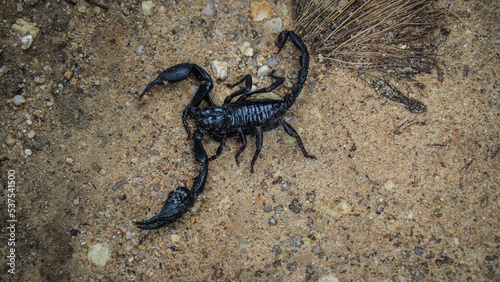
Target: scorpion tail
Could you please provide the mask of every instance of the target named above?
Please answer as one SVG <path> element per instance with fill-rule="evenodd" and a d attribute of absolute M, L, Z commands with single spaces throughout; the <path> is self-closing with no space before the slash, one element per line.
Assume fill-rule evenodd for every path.
<path fill-rule="evenodd" d="M 278 54 L 285 44 L 288 38 L 290 39 L 295 48 L 301 52 L 299 61 L 301 68 L 298 73 L 298 81 L 293 85 L 292 89 L 292 93 L 286 95 L 284 99 L 287 108 L 291 107 L 294 104 L 295 100 L 299 95 L 301 91 L 308 74 L 309 62 L 309 54 L 306 46 L 302 39 L 292 31 L 282 31 L 278 37 L 277 45 L 279 49 Z"/>
<path fill-rule="evenodd" d="M 141 221 L 136 223 L 138 228 L 145 230 L 149 230 L 161 228 L 174 222 L 188 212 L 195 202 L 198 195 L 203 191 L 206 181 L 208 173 L 208 158 L 201 142 L 203 136 L 202 131 L 198 130 L 193 134 L 194 145 L 193 150 L 197 161 L 203 164 L 198 176 L 194 178 L 193 186 L 191 190 L 185 187 L 180 187 L 170 192 L 162 210 L 155 216 L 147 220 Z"/>

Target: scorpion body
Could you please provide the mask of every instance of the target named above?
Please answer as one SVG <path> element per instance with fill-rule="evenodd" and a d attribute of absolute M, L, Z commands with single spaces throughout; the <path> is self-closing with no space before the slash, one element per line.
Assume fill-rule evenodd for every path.
<path fill-rule="evenodd" d="M 215 106 L 208 93 L 213 89 L 213 82 L 207 72 L 195 64 L 184 63 L 171 67 L 164 71 L 151 83 L 145 88 L 139 97 L 140 100 L 151 87 L 167 82 L 174 83 L 188 78 L 190 74 L 194 75 L 201 83 L 190 104 L 186 106 L 182 119 L 185 129 L 190 140 L 191 134 L 187 121 L 188 116 L 196 120 L 198 128 L 193 135 L 193 149 L 196 160 L 202 165 L 198 176 L 194 178 L 194 183 L 191 190 L 185 187 L 180 187 L 170 192 L 162 210 L 159 214 L 148 220 L 136 223 L 140 229 L 156 229 L 168 225 L 182 216 L 194 205 L 196 197 L 203 191 L 208 173 L 208 166 L 209 162 L 219 157 L 224 150 L 227 138 L 238 136 L 243 143 L 234 157 L 239 166 L 239 157 L 247 145 L 246 135 L 255 134 L 256 138 L 256 149 L 251 162 L 251 172 L 253 173 L 255 163 L 261 150 L 263 142 L 263 132 L 273 129 L 281 125 L 287 134 L 295 138 L 304 156 L 309 158 L 316 159 L 316 157 L 307 153 L 297 132 L 285 121 L 280 119 L 293 104 L 300 93 L 307 78 L 309 63 L 309 54 L 303 41 L 293 31 L 282 31 L 278 37 L 277 45 L 280 53 L 288 38 L 301 53 L 299 61 L 301 68 L 298 73 L 298 80 L 292 87 L 292 91 L 281 100 L 264 99 L 254 100 L 246 100 L 250 96 L 260 93 L 268 93 L 283 83 L 284 78 L 270 75 L 277 80 L 268 87 L 251 91 L 252 79 L 250 75 L 246 75 L 243 79 L 230 87 L 234 87 L 244 82 L 246 86 L 226 97 L 222 106 Z M 208 158 L 201 141 L 206 133 L 220 144 L 215 155 Z M 204 99 L 209 107 L 202 108 L 198 107 Z M 233 103 L 232 99 L 238 97 Z"/>

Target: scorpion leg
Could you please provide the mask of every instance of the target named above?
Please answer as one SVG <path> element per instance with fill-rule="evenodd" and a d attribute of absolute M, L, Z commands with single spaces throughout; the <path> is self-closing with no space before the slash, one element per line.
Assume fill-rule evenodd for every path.
<path fill-rule="evenodd" d="M 266 93 L 270 92 L 279 86 L 284 82 L 285 78 L 276 76 L 271 72 L 270 76 L 277 80 L 269 86 L 264 88 L 258 89 L 254 91 L 250 92 L 252 83 L 252 79 L 250 75 L 246 75 L 242 80 L 231 86 L 231 88 L 236 86 L 240 84 L 245 80 L 245 88 L 237 91 L 233 93 L 225 98 L 224 103 L 225 104 L 231 103 L 231 100 L 236 97 L 242 95 L 238 99 L 238 101 L 244 101 L 249 97 L 256 94 L 262 93 Z"/>
<path fill-rule="evenodd" d="M 245 82 L 245 88 L 243 88 L 233 93 L 225 98 L 224 103 L 224 104 L 228 104 L 231 103 L 232 98 L 236 97 L 243 94 L 251 91 L 252 82 L 252 78 L 251 75 L 247 74 L 241 80 L 236 83 L 232 85 L 227 85 L 231 88 L 233 88 L 242 83 Z"/>
<path fill-rule="evenodd" d="M 242 129 L 240 128 L 237 129 L 237 130 L 241 140 L 242 144 L 235 156 L 235 160 L 237 165 L 239 166 L 239 161 L 238 159 L 241 154 L 244 150 L 246 148 L 247 142 L 245 135 Z"/>
<path fill-rule="evenodd" d="M 209 161 L 212 161 L 216 159 L 221 155 L 225 148 L 226 142 L 226 137 L 224 134 L 220 139 L 220 144 L 215 155 L 209 158 Z"/>
<path fill-rule="evenodd" d="M 150 219 L 139 222 L 136 223 L 138 228 L 146 230 L 158 229 L 174 222 L 188 212 L 190 208 L 194 205 L 197 196 L 203 191 L 206 181 L 208 173 L 208 159 L 205 151 L 202 145 L 201 141 L 203 134 L 199 129 L 193 134 L 194 144 L 193 149 L 196 160 L 202 164 L 202 167 L 198 176 L 194 177 L 193 186 L 191 190 L 185 187 L 180 187 L 170 192 L 160 213 Z"/>
<path fill-rule="evenodd" d="M 263 132 L 261 127 L 259 126 L 260 127 L 256 127 L 256 150 L 254 153 L 254 155 L 251 162 L 251 173 L 255 172 L 254 171 L 254 165 L 260 153 L 262 147 L 263 141 Z"/>
<path fill-rule="evenodd" d="M 291 125 L 286 122 L 282 120 L 279 120 L 280 123 L 284 129 L 287 134 L 295 138 L 304 156 L 308 158 L 317 159 L 316 156 L 312 155 L 310 155 L 307 153 L 303 144 L 300 137 L 296 131 L 295 131 Z"/>

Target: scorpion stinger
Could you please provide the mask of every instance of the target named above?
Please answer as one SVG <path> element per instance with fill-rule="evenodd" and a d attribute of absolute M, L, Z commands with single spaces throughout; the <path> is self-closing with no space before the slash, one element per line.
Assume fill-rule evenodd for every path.
<path fill-rule="evenodd" d="M 277 80 L 269 86 L 251 92 L 252 81 L 251 76 L 247 75 L 232 87 L 245 82 L 245 88 L 241 89 L 226 97 L 222 106 L 215 106 L 208 93 L 213 89 L 213 82 L 207 72 L 197 65 L 188 63 L 176 65 L 164 71 L 151 83 L 144 90 L 138 99 L 141 99 L 148 90 L 155 85 L 167 82 L 172 83 L 187 79 L 190 74 L 194 74 L 197 80 L 202 82 L 192 100 L 184 110 L 182 120 L 189 137 L 190 131 L 187 122 L 188 116 L 195 120 L 198 128 L 193 135 L 193 149 L 196 160 L 202 165 L 198 176 L 194 178 L 193 186 L 191 190 L 184 187 L 180 187 L 170 193 L 160 213 L 148 220 L 137 223 L 138 227 L 144 229 L 155 229 L 170 224 L 187 212 L 194 205 L 196 198 L 204 188 L 208 172 L 208 163 L 218 158 L 224 150 L 227 138 L 239 136 L 242 144 L 235 156 L 236 163 L 239 164 L 239 157 L 246 147 L 247 142 L 246 135 L 255 135 L 256 149 L 252 158 L 250 171 L 253 173 L 255 165 L 263 145 L 263 133 L 282 125 L 286 133 L 295 138 L 300 149 L 305 157 L 315 159 L 315 156 L 308 154 L 298 134 L 291 125 L 281 119 L 288 109 L 292 106 L 299 95 L 307 78 L 309 63 L 309 54 L 303 41 L 293 31 L 284 31 L 279 34 L 277 45 L 280 51 L 284 46 L 288 38 L 297 50 L 301 52 L 299 61 L 301 68 L 298 72 L 297 82 L 292 86 L 292 91 L 281 100 L 265 99 L 258 99 L 250 100 L 246 98 L 258 93 L 266 93 L 275 89 L 284 82 L 284 78 L 270 75 Z M 202 144 L 203 134 L 207 134 L 220 144 L 215 155 L 208 158 Z M 204 99 L 209 107 L 199 108 L 200 104 Z M 238 97 L 236 101 L 231 100 Z"/>
<path fill-rule="evenodd" d="M 141 229 L 148 230 L 160 228 L 174 222 L 188 212 L 195 202 L 198 195 L 202 193 L 205 185 L 208 173 L 208 159 L 201 142 L 203 135 L 201 131 L 197 130 L 193 135 L 194 144 L 193 149 L 196 160 L 203 165 L 202 166 L 198 176 L 194 178 L 192 190 L 185 187 L 180 187 L 170 192 L 162 210 L 155 216 L 147 220 L 135 223 Z"/>

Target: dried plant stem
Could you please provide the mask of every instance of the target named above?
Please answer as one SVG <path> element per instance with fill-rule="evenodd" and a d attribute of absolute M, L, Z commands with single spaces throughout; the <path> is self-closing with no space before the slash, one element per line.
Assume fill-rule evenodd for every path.
<path fill-rule="evenodd" d="M 345 66 L 355 68 L 397 68 L 401 70 L 405 69 L 410 73 L 428 72 L 435 64 L 435 57 L 432 46 L 437 28 L 444 23 L 443 13 L 438 9 L 434 7 L 434 1 L 430 0 L 295 0 L 295 29 L 311 47 L 313 53 L 320 54 L 327 59 Z"/>

